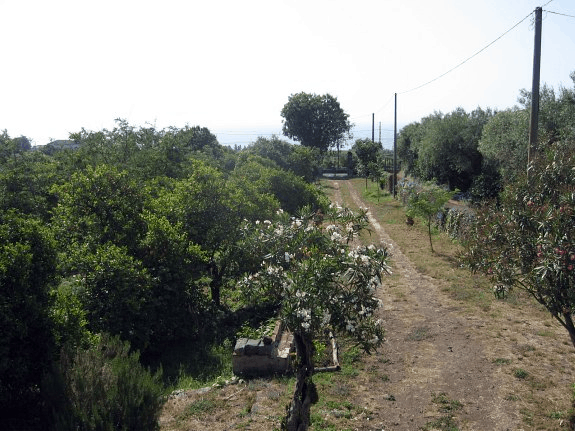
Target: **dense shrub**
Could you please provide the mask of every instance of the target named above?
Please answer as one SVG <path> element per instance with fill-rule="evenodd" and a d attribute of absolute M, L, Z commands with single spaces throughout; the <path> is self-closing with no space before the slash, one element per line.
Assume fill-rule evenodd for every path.
<path fill-rule="evenodd" d="M 467 237 L 470 229 L 474 220 L 474 215 L 472 211 L 466 208 L 465 209 L 461 208 L 449 207 L 451 208 L 445 208 L 438 213 L 437 221 L 436 224 L 437 228 L 445 232 L 453 239 L 463 239 Z"/>
<path fill-rule="evenodd" d="M 56 260 L 55 247 L 48 230 L 35 218 L 10 211 L 0 213 L 0 404 L 2 412 L 0 421 L 5 420 L 8 413 L 17 416 L 19 411 L 29 409 L 29 402 L 34 402 L 43 373 L 49 365 L 53 349 L 49 311 L 50 302 L 49 287 L 54 279 Z"/>
<path fill-rule="evenodd" d="M 73 353 L 63 353 L 59 363 L 52 374 L 46 379 L 44 387 L 48 416 L 53 430 L 109 431 L 126 430 L 157 430 L 160 410 L 163 402 L 162 397 L 161 371 L 153 375 L 139 363 L 139 352 L 130 352 L 129 343 L 123 342 L 117 337 L 103 335 L 100 342 L 86 350 L 81 349 Z"/>
<path fill-rule="evenodd" d="M 466 245 L 465 261 L 473 271 L 487 272 L 501 291 L 515 286 L 525 290 L 547 309 L 568 331 L 573 345 L 575 345 L 575 254 L 575 157 L 573 142 L 566 140 L 549 144 L 535 156 L 529 167 L 529 176 L 508 185 L 497 203 L 492 203 L 478 210 L 476 219 Z"/>

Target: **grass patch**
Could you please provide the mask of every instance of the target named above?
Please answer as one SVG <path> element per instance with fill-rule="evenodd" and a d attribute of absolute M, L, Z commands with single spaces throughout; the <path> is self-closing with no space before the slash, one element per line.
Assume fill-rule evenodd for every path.
<path fill-rule="evenodd" d="M 432 393 L 432 402 L 438 406 L 438 409 L 442 416 L 431 422 L 429 422 L 421 429 L 425 430 L 458 431 L 459 429 L 454 413 L 462 408 L 463 404 L 459 401 L 450 399 L 444 391 L 438 394 Z"/>
<path fill-rule="evenodd" d="M 516 369 L 515 369 L 513 373 L 516 378 L 521 379 L 525 379 L 529 376 L 528 372 L 520 368 Z"/>
<path fill-rule="evenodd" d="M 224 401 L 216 399 L 215 393 L 208 393 L 206 396 L 194 401 L 187 406 L 184 411 L 179 418 L 181 420 L 185 420 L 191 417 L 204 418 L 208 416 L 219 409 L 224 408 Z"/>
<path fill-rule="evenodd" d="M 406 339 L 410 341 L 422 341 L 426 339 L 432 338 L 432 334 L 430 332 L 430 328 L 426 326 L 422 326 L 424 327 L 419 327 L 414 329 L 413 331 L 409 333 Z"/>

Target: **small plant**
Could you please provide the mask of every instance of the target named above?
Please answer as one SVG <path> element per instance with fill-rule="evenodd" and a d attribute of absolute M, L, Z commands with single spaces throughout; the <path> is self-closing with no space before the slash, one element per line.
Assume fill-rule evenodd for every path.
<path fill-rule="evenodd" d="M 216 410 L 223 407 L 223 403 L 210 394 L 206 397 L 203 397 L 199 399 L 194 401 L 187 406 L 180 419 L 184 420 L 191 417 L 196 417 L 200 418 L 205 417 L 209 415 Z"/>
<path fill-rule="evenodd" d="M 409 195 L 407 202 L 406 214 L 407 218 L 412 218 L 417 216 L 422 218 L 427 226 L 431 251 L 434 252 L 432 241 L 432 233 L 431 229 L 434 219 L 440 211 L 453 196 L 457 191 L 453 192 L 442 188 L 430 182 L 423 185 L 419 190 L 413 190 Z"/>
<path fill-rule="evenodd" d="M 419 327 L 413 330 L 407 337 L 408 340 L 413 341 L 421 341 L 431 337 L 430 331 L 430 327 L 422 326 L 424 327 Z"/>
<path fill-rule="evenodd" d="M 571 429 L 575 429 L 575 384 L 571 384 L 571 392 L 572 406 L 568 413 L 569 421 L 569 422 Z"/>
<path fill-rule="evenodd" d="M 519 379 L 523 379 L 527 378 L 528 374 L 528 372 L 520 368 L 514 370 L 514 376 Z"/>
<path fill-rule="evenodd" d="M 439 405 L 439 411 L 444 415 L 432 422 L 429 422 L 421 429 L 426 430 L 458 431 L 459 429 L 455 420 L 453 413 L 463 407 L 462 403 L 456 400 L 450 400 L 445 392 L 442 392 L 438 394 L 432 393 L 432 402 Z"/>
<path fill-rule="evenodd" d="M 497 358 L 493 360 L 493 363 L 499 365 L 507 365 L 511 363 L 511 359 L 503 358 Z"/>
<path fill-rule="evenodd" d="M 249 322 L 244 322 L 241 327 L 237 333 L 237 337 L 254 339 L 258 339 L 262 338 L 266 336 L 271 336 L 273 333 L 277 319 L 278 318 L 272 318 L 263 322 L 256 328 L 252 327 Z"/>

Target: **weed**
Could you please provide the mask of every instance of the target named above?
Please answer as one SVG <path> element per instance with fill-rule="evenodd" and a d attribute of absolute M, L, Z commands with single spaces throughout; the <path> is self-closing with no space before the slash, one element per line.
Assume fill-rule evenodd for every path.
<path fill-rule="evenodd" d="M 463 406 L 462 403 L 456 400 L 450 400 L 445 392 L 442 392 L 438 394 L 432 393 L 432 400 L 435 404 L 439 404 L 440 411 L 445 413 L 448 412 L 455 411 L 459 409 Z"/>
<path fill-rule="evenodd" d="M 452 416 L 442 416 L 434 421 L 426 423 L 426 424 L 422 429 L 426 431 L 436 430 L 449 431 L 459 431 L 458 427 Z"/>
<path fill-rule="evenodd" d="M 534 413 L 529 410 L 525 409 L 521 409 L 519 413 L 523 415 L 523 420 L 526 424 L 531 425 L 533 425 L 534 421 Z"/>
<path fill-rule="evenodd" d="M 527 378 L 528 374 L 528 372 L 520 368 L 514 370 L 514 376 L 519 379 L 523 379 Z"/>
<path fill-rule="evenodd" d="M 355 346 L 352 346 L 344 351 L 342 354 L 341 362 L 345 364 L 352 364 L 357 362 L 361 359 L 362 353 L 362 352 L 359 347 Z"/>
<path fill-rule="evenodd" d="M 239 414 L 240 417 L 244 417 L 249 415 L 251 413 L 253 405 L 255 404 L 256 398 L 255 394 L 252 393 L 247 397 L 246 404 Z"/>
<path fill-rule="evenodd" d="M 536 332 L 536 335 L 544 337 L 549 337 L 553 336 L 553 332 L 548 330 L 541 330 Z"/>
<path fill-rule="evenodd" d="M 426 326 L 422 326 L 424 327 L 419 327 L 415 329 L 407 336 L 407 340 L 414 341 L 421 341 L 433 337 L 430 333 L 430 328 Z"/>
<path fill-rule="evenodd" d="M 223 407 L 223 402 L 217 399 L 213 396 L 207 396 L 194 401 L 188 405 L 182 414 L 180 418 L 182 420 L 186 420 L 187 418 L 194 417 L 202 418 L 207 416 L 218 409 Z"/>
<path fill-rule="evenodd" d="M 310 420 L 311 424 L 315 430 L 332 431 L 337 431 L 337 429 L 335 425 L 330 423 L 325 419 L 324 419 L 320 413 L 311 413 Z"/>
<path fill-rule="evenodd" d="M 493 363 L 497 365 L 507 365 L 511 363 L 511 359 L 503 358 L 497 358 L 493 360 Z"/>
<path fill-rule="evenodd" d="M 350 395 L 351 391 L 349 385 L 345 383 L 339 382 L 338 381 L 332 389 L 333 394 L 338 397 L 346 397 Z"/>
<path fill-rule="evenodd" d="M 426 425 L 421 429 L 426 430 L 458 431 L 459 429 L 453 413 L 463 407 L 462 403 L 456 400 L 450 400 L 445 392 L 442 392 L 438 394 L 432 393 L 432 402 L 438 405 L 439 410 L 443 415 L 434 421 L 426 423 Z"/>
<path fill-rule="evenodd" d="M 552 419 L 562 419 L 565 415 L 565 413 L 560 411 L 552 411 L 554 412 L 550 412 L 548 416 Z"/>

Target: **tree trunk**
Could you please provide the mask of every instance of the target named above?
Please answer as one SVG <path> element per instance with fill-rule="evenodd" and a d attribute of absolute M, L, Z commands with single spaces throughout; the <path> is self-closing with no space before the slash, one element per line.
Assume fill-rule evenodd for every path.
<path fill-rule="evenodd" d="M 221 291 L 221 287 L 223 283 L 223 270 L 220 270 L 215 262 L 212 260 L 209 265 L 209 269 L 211 273 L 212 279 L 210 283 L 211 298 L 213 303 L 219 308 L 221 301 L 221 297 L 220 293 Z"/>
<path fill-rule="evenodd" d="M 294 339 L 297 351 L 298 359 L 296 375 L 296 384 L 293 397 L 287 409 L 286 416 L 282 425 L 282 430 L 293 431 L 306 431 L 310 423 L 310 413 L 311 405 L 317 402 L 318 397 L 315 385 L 312 381 L 313 367 L 312 361 L 313 351 L 313 343 L 302 334 L 294 334 Z"/>
<path fill-rule="evenodd" d="M 428 219 L 427 225 L 428 223 L 428 231 L 430 246 L 432 254 L 434 251 L 432 243 L 432 236 L 431 227 L 431 223 L 432 221 L 430 216 Z"/>
<path fill-rule="evenodd" d="M 569 334 L 572 343 L 575 348 L 575 326 L 570 313 L 563 313 L 563 315 L 565 322 L 565 326 Z"/>

